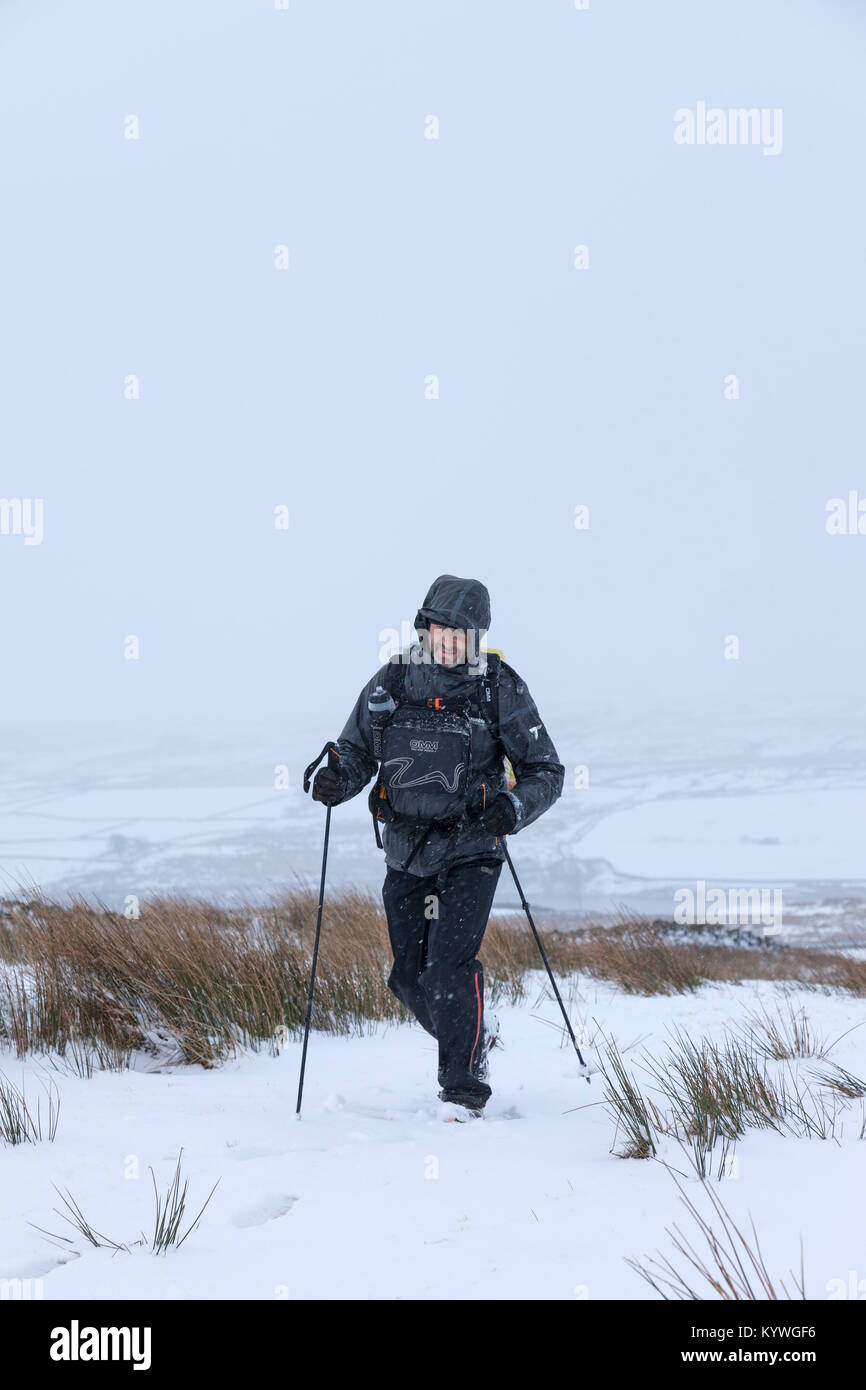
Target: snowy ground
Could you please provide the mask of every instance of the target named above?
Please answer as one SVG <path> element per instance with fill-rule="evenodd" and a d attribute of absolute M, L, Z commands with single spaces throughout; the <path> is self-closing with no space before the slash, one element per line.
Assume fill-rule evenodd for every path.
<path fill-rule="evenodd" d="M 443 1123 L 435 1091 L 435 1059 L 430 1039 L 414 1025 L 382 1028 L 360 1039 L 312 1036 L 303 1120 L 293 1118 L 300 1045 L 290 1044 L 279 1056 L 247 1055 L 212 1071 L 189 1067 L 157 1072 L 100 1073 L 89 1079 L 54 1074 L 63 1098 L 56 1141 L 0 1149 L 0 1278 L 40 1279 L 43 1298 L 636 1299 L 656 1296 L 623 1260 L 671 1250 L 663 1229 L 673 1221 L 692 1232 L 671 1178 L 660 1162 L 622 1160 L 611 1155 L 613 1125 L 600 1106 L 600 1077 L 587 1086 L 553 1028 L 554 1007 L 535 1001 L 499 1009 L 506 1049 L 493 1055 L 493 1097 L 484 1120 L 462 1125 Z M 737 1146 L 738 1174 L 714 1187 L 739 1225 L 754 1217 L 769 1270 L 780 1277 L 797 1266 L 802 1235 L 808 1297 L 821 1300 L 866 1278 L 860 1104 L 847 1111 L 839 1143 L 751 1133 Z M 639 999 L 586 981 L 571 1007 L 575 1022 L 595 1019 L 625 1047 L 638 1039 L 657 1055 L 672 1023 L 699 1034 L 716 1032 L 756 1003 L 777 997 L 767 984 L 709 987 L 692 996 Z M 61 1255 L 28 1222 L 63 1233 L 52 1183 L 69 1190 L 95 1227 L 116 1240 L 130 1242 L 152 1229 L 151 1164 L 162 1190 L 169 1183 L 181 1145 L 193 1211 L 220 1180 L 200 1227 L 180 1250 L 155 1258 L 145 1247 L 113 1255 L 76 1241 L 76 1251 Z M 799 992 L 791 996 L 830 1041 L 864 1020 L 862 1000 Z M 830 1056 L 859 1076 L 866 1075 L 866 1030 L 855 1026 Z M 1 1069 L 35 1096 L 42 1064 L 22 1065 L 6 1053 Z M 672 1142 L 661 1157 L 684 1171 L 688 1164 Z M 699 1184 L 686 1183 L 701 1202 Z"/>

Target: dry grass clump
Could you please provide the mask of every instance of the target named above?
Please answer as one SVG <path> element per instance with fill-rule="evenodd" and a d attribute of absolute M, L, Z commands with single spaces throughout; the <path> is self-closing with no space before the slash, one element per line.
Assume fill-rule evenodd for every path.
<path fill-rule="evenodd" d="M 751 1237 L 744 1235 L 712 1188 L 702 1181 L 703 1192 L 710 1204 L 710 1211 L 704 1215 L 671 1171 L 682 1202 L 696 1229 L 691 1239 L 675 1224 L 665 1229 L 679 1258 L 678 1264 L 662 1253 L 644 1263 L 629 1258 L 625 1262 L 665 1300 L 702 1301 L 707 1298 L 728 1301 L 751 1301 L 804 1300 L 806 1296 L 802 1243 L 799 1275 L 791 1271 L 792 1292 L 787 1289 L 784 1279 L 772 1279 L 763 1255 L 754 1222 L 750 1217 Z"/>
<path fill-rule="evenodd" d="M 851 1102 L 866 1097 L 866 1083 L 839 1066 L 811 1072 L 813 1085 L 790 1066 L 793 1055 L 826 1057 L 827 1045 L 816 1055 L 814 1036 L 805 1013 L 792 1014 L 790 1003 L 760 1017 L 756 1030 L 739 1023 L 716 1041 L 705 1037 L 696 1040 L 681 1028 L 672 1028 L 662 1056 L 653 1056 L 643 1049 L 633 1064 L 648 1080 L 642 1084 L 629 1068 L 615 1040 L 604 1036 L 598 1064 L 603 1081 L 603 1103 L 615 1126 L 612 1150 L 625 1159 L 657 1157 L 663 1135 L 689 1148 L 691 1161 L 700 1178 L 708 1177 L 714 1167 L 722 1177 L 736 1141 L 754 1129 L 770 1129 L 781 1135 L 839 1141 L 844 1129 L 841 1119 Z M 776 1052 L 774 1040 L 782 1039 L 794 1016 L 802 1053 Z"/>
<path fill-rule="evenodd" d="M 0 1073 L 0 1142 L 11 1146 L 26 1143 L 36 1143 L 44 1139 L 50 1141 L 55 1140 L 60 1111 L 60 1097 L 57 1088 L 50 1079 L 42 1084 L 47 1100 L 47 1110 L 43 1117 L 41 1098 L 37 1097 L 35 1110 L 28 1102 L 23 1089 L 16 1086 L 4 1074 Z"/>
<path fill-rule="evenodd" d="M 154 1192 L 155 1208 L 152 1237 L 150 1241 L 142 1231 L 140 1237 L 132 1242 L 119 1242 L 97 1230 L 86 1216 L 79 1204 L 68 1190 L 64 1193 L 54 1185 L 66 1211 L 54 1208 L 55 1213 L 87 1244 L 95 1248 L 110 1249 L 115 1255 L 121 1251 L 130 1254 L 136 1246 L 149 1246 L 154 1255 L 165 1255 L 169 1250 L 179 1248 L 198 1226 L 219 1182 L 215 1183 L 195 1217 L 187 1221 L 186 1231 L 180 1232 L 187 1214 L 189 1179 L 185 1178 L 181 1187 L 183 1150 L 181 1147 L 173 1177 L 165 1193 L 160 1194 L 154 1172 L 150 1169 Z M 50 1232 L 32 1223 L 52 1244 L 62 1248 L 74 1248 L 74 1240 L 61 1233 Z"/>
<path fill-rule="evenodd" d="M 59 904 L 44 898 L 0 902 L 0 1034 L 19 1054 L 46 1052 L 68 1069 L 89 1076 L 94 1066 L 122 1068 L 138 1049 L 210 1066 L 231 1055 L 238 1046 L 276 1046 L 277 1039 L 302 1029 L 316 920 L 317 894 L 300 888 L 266 904 L 224 908 L 196 899 L 159 899 L 144 903 L 137 918 L 77 899 Z M 541 932 L 551 966 L 560 978 L 582 974 L 609 981 L 628 993 L 649 995 L 691 992 L 706 982 L 764 978 L 866 994 L 866 964 L 841 956 L 757 941 L 753 946 L 696 941 L 661 924 L 625 915 L 611 926 Z M 391 955 L 385 913 L 377 894 L 345 889 L 326 896 L 312 1027 L 334 1033 L 358 1033 L 379 1022 L 408 1020 L 409 1015 L 387 986 Z M 530 972 L 541 968 L 534 942 L 523 917 L 492 916 L 481 952 L 490 1003 L 523 999 Z"/>
<path fill-rule="evenodd" d="M 170 1039 L 182 1061 L 211 1065 L 232 1054 L 238 1045 L 256 1046 L 303 1025 L 316 906 L 313 894 L 294 893 L 284 901 L 247 911 L 222 909 L 199 901 L 158 900 L 144 905 L 137 919 L 75 901 L 67 906 L 40 900 L 10 911 L 0 941 L 0 957 L 8 963 L 0 983 L 0 1029 L 21 1056 L 36 1050 L 67 1055 L 82 1041 L 101 1049 L 107 1058 L 128 1056 L 129 1049 L 163 1050 Z M 408 1016 L 386 984 L 387 935 L 383 918 L 368 896 L 345 893 L 328 904 L 327 949 L 320 954 L 314 1026 L 337 1033 L 360 1031 L 368 1020 L 396 1019 Z"/>
<path fill-rule="evenodd" d="M 809 947 L 785 945 L 776 938 L 740 931 L 731 934 L 724 926 L 715 933 L 717 940 L 707 941 L 705 932 L 699 937 L 685 928 L 624 913 L 610 926 L 579 927 L 573 932 L 558 931 L 545 934 L 545 945 L 552 964 L 615 982 L 627 993 L 648 995 L 692 992 L 708 982 L 740 983 L 756 979 L 794 983 L 810 989 L 838 989 L 862 997 L 866 992 L 866 963 L 841 954 Z"/>

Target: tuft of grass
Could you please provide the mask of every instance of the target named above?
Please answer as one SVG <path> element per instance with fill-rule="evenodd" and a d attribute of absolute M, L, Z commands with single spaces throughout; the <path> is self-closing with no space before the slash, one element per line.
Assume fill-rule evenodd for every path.
<path fill-rule="evenodd" d="M 0 1073 L 0 1140 L 10 1145 L 39 1142 L 44 1139 L 51 1141 L 55 1139 L 60 1110 L 60 1099 L 58 1090 L 51 1080 L 43 1084 L 47 1099 L 47 1114 L 43 1115 L 41 1099 L 37 1098 L 35 1113 L 27 1103 L 23 1088 L 16 1087 L 4 1074 Z"/>
<path fill-rule="evenodd" d="M 838 1064 L 831 1064 L 822 1071 L 816 1070 L 813 1074 L 816 1080 L 822 1085 L 834 1089 L 847 1098 L 853 1098 L 866 1097 L 866 1080 L 858 1077 L 849 1072 Z"/>
<path fill-rule="evenodd" d="M 830 1104 L 820 1091 L 815 1093 L 805 1080 L 801 1082 L 792 1071 L 790 1087 L 785 1087 L 785 1119 L 786 1131 L 800 1137 L 837 1140 L 836 1125 L 840 1112 L 848 1107 L 837 1091 L 832 1092 Z"/>
<path fill-rule="evenodd" d="M 53 1185 L 66 1210 L 61 1212 L 56 1206 L 53 1210 L 83 1238 L 92 1247 L 110 1249 L 116 1253 L 122 1250 L 129 1253 L 129 1246 L 123 1243 L 119 1243 L 104 1235 L 94 1228 L 68 1189 L 65 1193 Z M 45 1231 L 34 1223 L 30 1223 L 53 1243 L 67 1246 L 71 1243 L 68 1237 Z"/>
<path fill-rule="evenodd" d="M 660 1103 L 647 1096 L 612 1040 L 606 1039 L 598 1069 L 604 1079 L 603 1103 L 616 1126 L 611 1150 L 621 1157 L 646 1158 L 657 1156 L 660 1136 L 671 1137 L 687 1148 L 698 1177 L 723 1176 L 737 1141 L 751 1129 L 770 1129 L 779 1134 L 841 1142 L 840 1116 L 849 1108 L 848 1100 L 866 1096 L 866 1084 L 842 1069 L 828 1074 L 833 1094 L 828 1098 L 795 1073 L 788 1058 L 781 1075 L 770 1075 L 765 1034 L 757 1037 L 739 1027 L 734 1034 L 726 1033 L 720 1041 L 693 1038 L 682 1029 L 672 1028 L 664 1055 L 656 1057 L 643 1049 L 636 1064 L 650 1079 Z"/>
<path fill-rule="evenodd" d="M 55 1071 L 63 1074 L 76 1076 L 83 1079 L 91 1079 L 96 1069 L 120 1072 L 130 1068 L 133 1061 L 133 1049 L 113 1047 L 96 1038 L 92 1043 L 70 1038 L 61 1053 L 48 1053 L 47 1062 Z"/>
<path fill-rule="evenodd" d="M 150 1244 L 153 1255 L 164 1254 L 170 1249 L 179 1248 L 193 1231 L 197 1228 L 218 1184 L 214 1185 L 205 1201 L 182 1235 L 181 1230 L 186 1210 L 189 1183 L 187 1178 L 181 1187 L 181 1173 L 183 1149 L 179 1151 L 175 1173 L 165 1193 L 160 1195 L 152 1168 L 150 1168 L 154 1188 L 155 1208 L 153 1232 Z M 86 1216 L 77 1201 L 67 1189 L 65 1193 L 55 1186 L 55 1190 L 62 1201 L 65 1211 L 56 1208 L 52 1209 L 91 1246 L 129 1254 L 134 1246 L 148 1246 L 147 1237 L 142 1233 L 140 1239 L 130 1243 L 118 1242 L 98 1231 Z M 70 1238 L 62 1234 L 47 1231 L 31 1222 L 51 1243 L 67 1248 L 71 1245 Z"/>
<path fill-rule="evenodd" d="M 181 1237 L 180 1231 L 185 1213 L 188 1188 L 188 1178 L 180 1185 L 183 1148 L 179 1152 L 175 1174 L 165 1194 L 161 1197 L 157 1188 L 155 1176 L 151 1167 L 156 1207 L 152 1245 L 153 1254 L 163 1254 L 172 1247 L 179 1248 L 197 1226 L 218 1185 L 215 1184 L 198 1213 Z"/>
<path fill-rule="evenodd" d="M 763 1002 L 759 1011 L 748 1011 L 746 1025 L 753 1045 L 767 1057 L 776 1060 L 787 1060 L 812 1057 L 823 1058 L 829 1049 L 827 1043 L 812 1031 L 812 1027 L 804 1008 L 796 1009 L 791 1000 L 786 1000 L 786 1008 L 780 1005 L 773 1014 Z"/>
<path fill-rule="evenodd" d="M 712 1187 L 701 1180 L 701 1187 L 713 1210 L 706 1216 L 701 1213 L 670 1167 L 670 1174 L 678 1189 L 681 1201 L 697 1227 L 694 1243 L 676 1225 L 664 1228 L 684 1266 L 680 1268 L 662 1253 L 644 1263 L 632 1258 L 625 1262 L 665 1300 L 701 1301 L 709 1297 L 728 1301 L 806 1299 L 802 1241 L 799 1277 L 790 1272 L 795 1293 L 789 1293 L 783 1280 L 774 1281 L 767 1268 L 754 1222 L 750 1216 L 751 1239 L 744 1236 Z M 715 1219 L 718 1230 L 711 1223 Z"/>
<path fill-rule="evenodd" d="M 614 1146 L 622 1132 L 624 1136 L 622 1147 L 616 1152 L 618 1157 L 643 1159 L 656 1155 L 658 1134 L 660 1126 L 658 1113 L 642 1094 L 629 1071 L 615 1041 L 605 1037 L 605 1045 L 598 1062 L 599 1072 L 604 1077 L 603 1104 L 615 1122 Z"/>
<path fill-rule="evenodd" d="M 750 1040 L 727 1036 L 719 1045 L 706 1038 L 696 1043 L 684 1030 L 674 1029 L 664 1059 L 657 1060 L 644 1053 L 644 1065 L 671 1106 L 674 1123 L 673 1128 L 698 1141 L 697 1148 L 709 1151 L 718 1139 L 733 1141 L 745 1134 L 748 1128 L 769 1128 L 783 1133 L 786 1110 L 785 1095 L 768 1074 L 766 1063 Z"/>

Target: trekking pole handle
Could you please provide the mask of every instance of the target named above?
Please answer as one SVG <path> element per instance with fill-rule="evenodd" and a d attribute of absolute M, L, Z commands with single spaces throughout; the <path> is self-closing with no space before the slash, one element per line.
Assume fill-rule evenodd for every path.
<path fill-rule="evenodd" d="M 309 792 L 313 774 L 327 754 L 327 765 L 330 770 L 339 771 L 340 765 L 340 755 L 332 742 L 327 742 L 317 757 L 305 770 L 303 778 L 303 788 L 305 793 Z"/>

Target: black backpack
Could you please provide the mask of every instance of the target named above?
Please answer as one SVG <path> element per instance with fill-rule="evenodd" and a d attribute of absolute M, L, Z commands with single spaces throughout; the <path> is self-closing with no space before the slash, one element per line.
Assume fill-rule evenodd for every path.
<path fill-rule="evenodd" d="M 477 713 L 484 719 L 498 741 L 498 719 L 500 656 L 489 652 L 485 674 L 478 679 L 476 693 L 447 697 L 429 697 L 423 704 L 410 703 L 405 696 L 405 663 L 388 663 L 384 685 L 397 706 L 374 740 L 374 750 L 379 759 L 379 774 L 369 794 L 368 805 L 372 815 L 377 846 L 382 847 L 378 824 L 398 821 L 419 830 L 419 838 L 406 864 L 407 868 L 431 826 L 450 831 L 454 840 L 470 808 L 469 797 L 477 791 L 472 784 L 470 714 Z"/>

